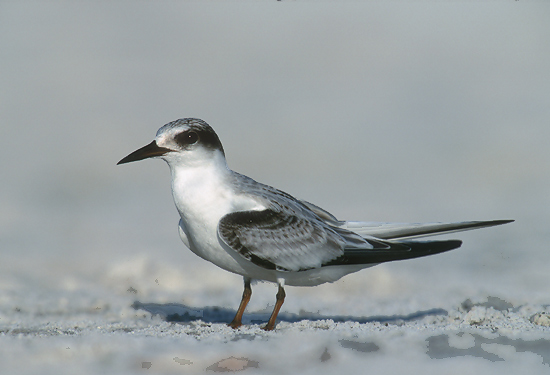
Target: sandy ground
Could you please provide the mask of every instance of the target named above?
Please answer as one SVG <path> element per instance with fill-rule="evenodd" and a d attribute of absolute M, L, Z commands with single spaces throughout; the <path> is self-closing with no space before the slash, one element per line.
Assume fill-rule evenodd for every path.
<path fill-rule="evenodd" d="M 268 284 L 253 285 L 253 299 L 240 329 L 234 330 L 226 325 L 235 312 L 241 291 L 239 278 L 198 263 L 192 275 L 177 276 L 177 269 L 171 264 L 151 258 L 143 258 L 113 266 L 93 280 L 71 276 L 54 288 L 15 278 L 9 283 L 4 282 L 0 314 L 0 361 L 3 373 L 38 374 L 156 373 L 161 374 L 219 371 L 226 368 L 254 373 L 352 373 L 366 368 L 377 373 L 412 372 L 458 374 L 464 373 L 511 374 L 527 370 L 533 374 L 550 372 L 550 321 L 548 299 L 536 293 L 506 292 L 492 285 L 487 286 L 501 297 L 492 296 L 487 292 L 468 292 L 472 280 L 464 282 L 459 288 L 444 280 L 440 286 L 418 288 L 419 279 L 404 288 L 401 284 L 414 275 L 408 272 L 399 277 L 393 274 L 391 266 L 380 266 L 329 285 L 312 288 L 287 288 L 287 298 L 275 332 L 266 332 L 260 329 L 267 320 L 274 301 L 275 286 Z M 401 262 L 411 267 L 417 261 Z"/>

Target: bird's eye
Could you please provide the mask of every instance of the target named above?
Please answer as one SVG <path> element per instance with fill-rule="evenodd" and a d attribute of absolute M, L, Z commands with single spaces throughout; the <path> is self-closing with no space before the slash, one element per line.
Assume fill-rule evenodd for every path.
<path fill-rule="evenodd" d="M 187 143 L 189 144 L 193 144 L 197 142 L 198 138 L 198 134 L 195 132 L 188 132 L 187 137 Z"/>
<path fill-rule="evenodd" d="M 193 144 L 197 142 L 199 137 L 197 133 L 193 131 L 187 131 L 189 132 L 184 132 L 176 136 L 176 141 L 180 146 L 184 147 L 184 146 Z"/>

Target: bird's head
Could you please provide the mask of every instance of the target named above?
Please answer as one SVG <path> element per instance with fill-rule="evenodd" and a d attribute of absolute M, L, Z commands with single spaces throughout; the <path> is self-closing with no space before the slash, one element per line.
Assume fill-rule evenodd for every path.
<path fill-rule="evenodd" d="M 159 129 L 154 140 L 147 145 L 133 152 L 119 161 L 117 164 L 122 164 L 154 157 L 159 157 L 165 160 L 170 166 L 175 165 L 199 165 L 203 162 L 211 160 L 218 157 L 225 159 L 222 145 L 217 135 L 214 131 L 207 123 L 202 120 L 193 118 L 184 118 L 168 123 Z"/>

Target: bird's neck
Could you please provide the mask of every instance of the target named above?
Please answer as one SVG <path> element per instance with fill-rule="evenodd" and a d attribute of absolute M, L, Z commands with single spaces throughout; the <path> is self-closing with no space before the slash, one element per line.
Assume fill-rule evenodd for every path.
<path fill-rule="evenodd" d="M 231 197 L 233 193 L 231 190 L 231 185 L 227 182 L 232 172 L 228 167 L 222 153 L 193 166 L 185 165 L 170 165 L 172 177 L 172 191 L 175 204 L 181 216 L 184 221 L 199 220 L 208 220 L 210 215 L 218 216 L 227 213 L 228 207 L 231 203 Z"/>

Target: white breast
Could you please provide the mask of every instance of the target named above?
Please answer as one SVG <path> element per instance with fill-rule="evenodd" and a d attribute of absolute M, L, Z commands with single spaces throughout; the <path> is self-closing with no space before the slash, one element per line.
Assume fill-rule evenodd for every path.
<path fill-rule="evenodd" d="M 218 221 L 225 215 L 232 212 L 244 210 L 258 210 L 265 209 L 258 200 L 238 194 L 234 191 L 233 187 L 229 182 L 232 171 L 226 167 L 221 169 L 219 165 L 203 165 L 199 168 L 172 168 L 172 189 L 174 201 L 181 217 L 180 226 L 180 235 L 183 241 L 194 253 L 228 271 L 244 275 L 249 272 L 243 267 L 243 262 L 237 261 L 234 253 L 230 254 L 219 242 L 217 232 Z"/>

